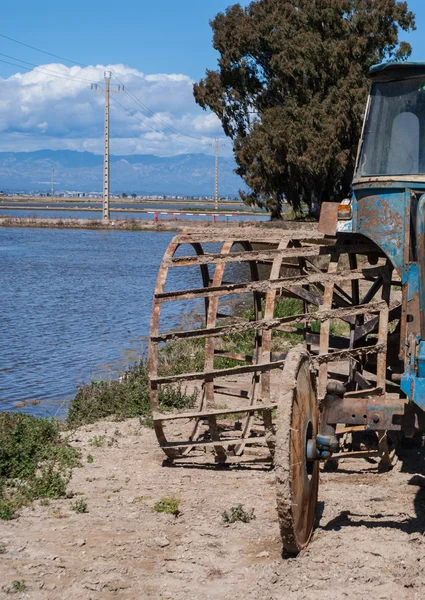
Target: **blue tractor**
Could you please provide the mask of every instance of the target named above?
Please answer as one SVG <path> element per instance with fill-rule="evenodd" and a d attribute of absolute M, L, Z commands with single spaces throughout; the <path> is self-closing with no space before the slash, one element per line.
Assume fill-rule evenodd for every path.
<path fill-rule="evenodd" d="M 272 460 L 275 466 L 278 510 L 284 550 L 297 554 L 311 539 L 316 510 L 320 461 L 335 469 L 340 458 L 365 458 L 376 461 L 377 469 L 390 469 L 400 436 L 412 437 L 425 428 L 425 64 L 397 63 L 375 66 L 371 71 L 371 85 L 352 188 L 352 197 L 339 204 L 323 203 L 319 225 L 282 227 L 217 225 L 201 229 L 193 228 L 173 239 L 164 255 L 154 296 L 149 358 L 151 405 L 156 436 L 169 461 L 211 461 L 228 465 L 245 460 Z M 172 413 L 164 411 L 168 395 L 190 396 L 193 406 Z M 175 369 L 176 356 L 185 355 L 181 370 Z M 186 327 L 176 327 L 176 314 Z"/>

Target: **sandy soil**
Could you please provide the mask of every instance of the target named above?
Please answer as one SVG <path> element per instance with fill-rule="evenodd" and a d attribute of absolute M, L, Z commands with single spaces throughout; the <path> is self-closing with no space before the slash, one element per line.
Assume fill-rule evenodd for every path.
<path fill-rule="evenodd" d="M 275 506 L 274 472 L 265 464 L 255 464 L 255 457 L 249 455 L 241 466 L 218 469 L 200 461 L 182 466 L 162 466 L 163 457 L 152 430 L 140 427 L 137 419 L 120 423 L 103 422 L 80 429 L 73 437 L 73 443 L 83 452 L 83 467 L 76 470 L 69 487 L 75 497 L 41 506 L 39 502 L 23 510 L 19 519 L 0 523 L 0 598 L 60 599 L 87 600 L 166 598 L 180 600 L 194 597 L 225 600 L 332 599 L 373 597 L 379 599 L 423 599 L 425 556 L 425 503 L 424 451 L 419 446 L 404 450 L 396 468 L 389 474 L 378 474 L 375 465 L 347 459 L 336 473 L 321 473 L 318 524 L 310 547 L 296 558 L 282 557 Z M 224 524 L 221 512 L 239 503 L 255 511 L 256 519 L 248 523 Z M 152 508 L 157 500 L 173 496 L 181 500 L 179 516 L 156 513 Z M 71 506 L 80 499 L 87 503 L 88 513 L 76 513 Z M 25 582 L 26 591 L 13 591 L 13 581 Z M 98 448 L 89 442 L 96 436 L 105 436 Z M 95 460 L 87 463 L 89 453 Z"/>

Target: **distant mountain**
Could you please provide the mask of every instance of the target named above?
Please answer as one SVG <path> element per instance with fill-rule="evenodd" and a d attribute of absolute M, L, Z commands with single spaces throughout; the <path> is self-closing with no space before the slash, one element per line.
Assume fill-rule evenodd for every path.
<path fill-rule="evenodd" d="M 111 193 L 119 193 L 197 195 L 214 195 L 215 182 L 215 157 L 202 154 L 184 154 L 171 157 L 160 157 L 152 155 L 111 156 Z M 15 191 L 49 191 L 51 187 L 51 172 L 54 167 L 55 190 L 93 192 L 102 190 L 103 168 L 103 156 L 86 152 L 41 150 L 33 152 L 0 152 L 0 190 Z M 220 158 L 220 195 L 236 195 L 239 189 L 244 187 L 242 180 L 233 172 L 236 166 L 233 159 Z"/>

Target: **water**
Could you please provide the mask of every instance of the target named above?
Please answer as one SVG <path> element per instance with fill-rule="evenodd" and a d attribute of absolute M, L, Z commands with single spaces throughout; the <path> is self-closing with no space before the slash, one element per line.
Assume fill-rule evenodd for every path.
<path fill-rule="evenodd" d="M 117 203 L 111 202 L 111 209 L 118 208 L 127 209 L 142 210 L 146 209 L 153 210 L 168 210 L 173 211 L 186 210 L 190 211 L 196 209 L 201 212 L 206 210 L 210 211 L 214 211 L 214 203 L 204 204 L 195 201 L 183 203 L 168 203 L 165 201 L 160 203 L 156 202 L 130 203 Z M 0 201 L 0 207 L 4 204 L 10 206 L 29 208 L 33 206 L 42 207 L 75 208 L 90 208 L 101 213 L 102 209 L 102 202 L 96 202 L 53 202 L 40 199 L 40 201 L 24 202 L 14 202 Z M 232 203 L 229 207 L 225 202 L 221 202 L 219 212 L 246 211 L 252 212 L 253 208 L 244 204 L 236 204 Z M 257 208 L 257 212 L 260 212 Z"/>
<path fill-rule="evenodd" d="M 74 396 L 78 383 L 114 377 L 128 364 L 138 359 L 146 348 L 154 286 L 164 251 L 174 234 L 153 232 L 97 231 L 50 229 L 0 228 L 0 257 L 2 269 L 0 339 L 0 410 L 15 408 L 18 401 L 27 401 L 26 409 L 38 414 L 64 414 L 67 400 Z M 181 316 L 175 306 L 164 305 L 165 315 L 169 309 L 167 328 L 177 327 Z M 199 286 L 199 273 L 185 274 L 184 287 Z M 32 406 L 31 402 L 40 400 L 40 404 Z"/>
<path fill-rule="evenodd" d="M 81 219 L 101 219 L 101 211 L 97 210 L 86 210 L 82 211 L 72 210 L 35 210 L 30 208 L 26 209 L 5 209 L 0 207 L 0 216 L 20 217 L 24 218 Z M 150 212 L 117 212 L 112 209 L 110 213 L 111 220 L 128 220 L 137 219 L 154 221 L 154 212 L 158 212 L 160 220 L 173 220 L 173 214 L 160 214 L 164 210 L 171 210 L 164 207 L 155 206 Z M 225 221 L 267 220 L 270 218 L 263 214 L 254 215 L 250 214 L 233 216 L 232 210 L 227 209 L 225 211 L 221 209 L 216 217 L 217 221 Z M 181 219 L 186 220 L 205 220 L 212 221 L 212 216 L 193 213 L 188 216 L 185 214 L 177 215 L 177 220 Z M 185 208 L 178 208 L 174 207 L 174 211 L 185 210 Z"/>

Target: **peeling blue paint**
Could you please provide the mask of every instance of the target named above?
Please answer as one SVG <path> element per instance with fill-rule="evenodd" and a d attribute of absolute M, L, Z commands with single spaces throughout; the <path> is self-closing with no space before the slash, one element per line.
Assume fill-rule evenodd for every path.
<path fill-rule="evenodd" d="M 411 302 L 415 296 L 419 294 L 419 271 L 417 263 L 413 263 L 404 266 L 403 271 L 402 279 L 403 283 L 407 283 L 408 293 L 408 301 Z"/>
<path fill-rule="evenodd" d="M 354 188 L 357 217 L 355 221 L 355 232 L 366 236 L 378 245 L 390 259 L 395 267 L 401 269 L 404 264 L 403 242 L 405 234 L 404 227 L 406 203 L 410 201 L 410 193 L 407 194 L 405 189 L 383 189 L 377 188 L 371 184 L 371 188 Z"/>

